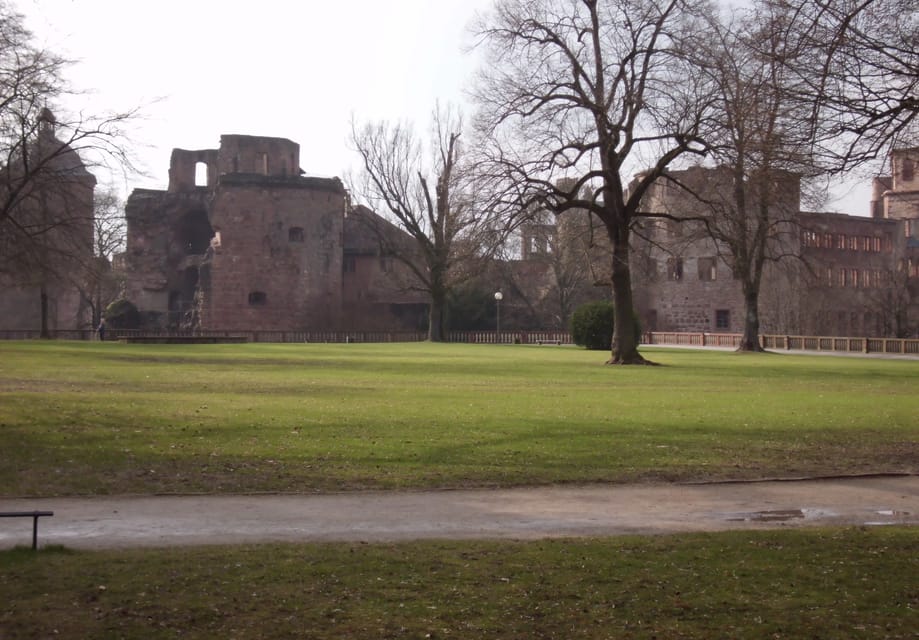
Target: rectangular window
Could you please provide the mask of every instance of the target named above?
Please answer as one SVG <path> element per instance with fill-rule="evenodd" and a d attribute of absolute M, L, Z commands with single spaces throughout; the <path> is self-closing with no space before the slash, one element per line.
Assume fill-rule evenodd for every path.
<path fill-rule="evenodd" d="M 847 287 L 847 273 L 846 269 L 839 269 L 838 274 L 838 283 L 839 287 Z"/>
<path fill-rule="evenodd" d="M 830 287 L 834 287 L 834 275 L 833 270 L 830 266 L 825 269 L 824 280 L 826 286 Z"/>
<path fill-rule="evenodd" d="M 861 239 L 860 250 L 867 252 L 871 250 L 871 238 L 867 236 L 863 236 Z"/>
<path fill-rule="evenodd" d="M 717 257 L 701 257 L 697 259 L 699 281 L 715 281 L 717 276 Z"/>
<path fill-rule="evenodd" d="M 892 243 L 892 238 L 889 234 L 884 236 L 884 252 L 890 252 L 893 250 Z"/>
<path fill-rule="evenodd" d="M 667 262 L 668 279 L 672 281 L 678 281 L 682 279 L 683 273 L 683 262 L 682 258 L 669 258 Z"/>
<path fill-rule="evenodd" d="M 803 243 L 805 247 L 816 247 L 818 244 L 818 237 L 816 232 L 810 231 L 804 231 L 803 238 Z"/>
<path fill-rule="evenodd" d="M 352 255 L 347 255 L 343 257 L 342 267 L 343 273 L 354 273 L 356 270 L 356 257 Z"/>
<path fill-rule="evenodd" d="M 856 288 L 859 286 L 859 273 L 857 269 L 850 269 L 848 274 L 849 286 Z"/>
<path fill-rule="evenodd" d="M 836 243 L 835 248 L 841 250 L 846 248 L 846 234 L 837 234 L 836 239 Z"/>
<path fill-rule="evenodd" d="M 858 238 L 857 236 L 849 236 L 848 239 L 848 249 L 853 251 L 857 250 L 857 246 Z"/>
<path fill-rule="evenodd" d="M 875 252 L 881 252 L 881 238 L 879 237 L 873 237 L 872 240 L 872 251 Z"/>
<path fill-rule="evenodd" d="M 719 309 L 715 311 L 715 329 L 730 329 L 730 310 L 724 309 Z"/>
<path fill-rule="evenodd" d="M 822 248 L 833 249 L 833 234 L 829 233 L 825 233 L 822 237 Z"/>

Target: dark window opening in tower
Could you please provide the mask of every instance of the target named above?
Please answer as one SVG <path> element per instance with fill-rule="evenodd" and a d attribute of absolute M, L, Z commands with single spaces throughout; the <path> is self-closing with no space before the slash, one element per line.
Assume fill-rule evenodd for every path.
<path fill-rule="evenodd" d="M 186 255 L 203 255 L 207 250 L 214 233 L 205 211 L 200 210 L 187 213 L 181 217 L 175 230 L 175 236 L 182 253 Z"/>

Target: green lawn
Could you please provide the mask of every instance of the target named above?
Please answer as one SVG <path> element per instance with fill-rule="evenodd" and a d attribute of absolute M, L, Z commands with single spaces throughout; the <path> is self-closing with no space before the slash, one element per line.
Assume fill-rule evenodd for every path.
<path fill-rule="evenodd" d="M 662 367 L 605 367 L 605 354 L 562 347 L 412 344 L 368 345 L 141 345 L 31 341 L 0 344 L 0 495 L 21 496 L 170 492 L 318 491 L 371 488 L 498 486 L 570 482 L 747 478 L 919 470 L 919 361 L 665 350 L 645 350 Z"/>
<path fill-rule="evenodd" d="M 530 542 L 431 542 L 391 545 L 276 545 L 78 553 L 59 551 L 0 551 L 0 637 L 10 640 L 21 638 L 289 638 L 344 639 L 387 638 L 541 638 L 704 639 L 719 638 L 818 639 L 915 638 L 919 623 L 919 536 L 908 528 L 728 533 L 596 540 L 561 540 Z"/>

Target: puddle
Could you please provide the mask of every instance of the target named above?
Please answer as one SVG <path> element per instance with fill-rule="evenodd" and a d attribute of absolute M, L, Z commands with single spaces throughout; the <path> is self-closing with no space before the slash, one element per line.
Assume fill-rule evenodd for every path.
<path fill-rule="evenodd" d="M 804 511 L 800 509 L 794 509 L 790 510 L 767 510 L 735 515 L 727 519 L 728 521 L 771 522 L 782 522 L 797 519 L 801 519 L 805 517 Z"/>

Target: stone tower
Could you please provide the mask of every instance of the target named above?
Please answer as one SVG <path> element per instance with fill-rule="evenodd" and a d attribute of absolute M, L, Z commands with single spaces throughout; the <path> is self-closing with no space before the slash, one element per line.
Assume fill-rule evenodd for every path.
<path fill-rule="evenodd" d="M 299 145 L 287 139 L 224 134 L 219 149 L 193 151 L 177 149 L 172 152 L 167 191 L 134 190 L 126 206 L 128 229 L 126 297 L 137 305 L 149 324 L 172 328 L 195 328 L 215 330 L 307 331 L 335 327 L 340 320 L 342 264 L 341 241 L 346 194 L 339 179 L 303 177 L 299 168 Z"/>

